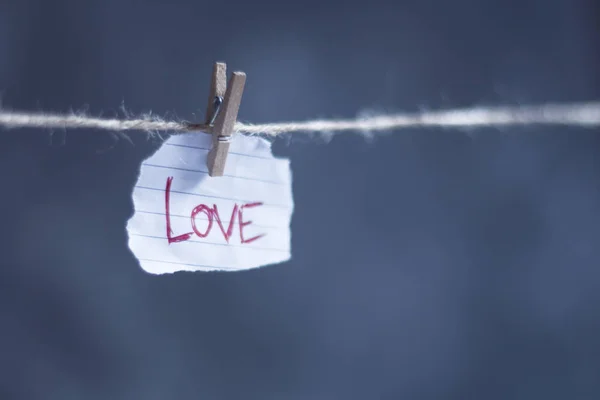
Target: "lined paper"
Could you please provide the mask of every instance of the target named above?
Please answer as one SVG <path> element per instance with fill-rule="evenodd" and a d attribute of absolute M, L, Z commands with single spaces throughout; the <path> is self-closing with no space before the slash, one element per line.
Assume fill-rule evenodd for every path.
<path fill-rule="evenodd" d="M 129 247 L 145 271 L 154 274 L 172 273 L 179 271 L 244 270 L 287 261 L 291 256 L 291 241 L 290 224 L 294 206 L 293 202 L 289 159 L 278 159 L 272 155 L 270 143 L 262 138 L 235 135 L 231 144 L 223 177 L 209 177 L 206 165 L 207 155 L 211 145 L 211 135 L 190 133 L 170 137 L 155 154 L 143 162 L 133 193 L 134 214 L 127 224 Z"/>

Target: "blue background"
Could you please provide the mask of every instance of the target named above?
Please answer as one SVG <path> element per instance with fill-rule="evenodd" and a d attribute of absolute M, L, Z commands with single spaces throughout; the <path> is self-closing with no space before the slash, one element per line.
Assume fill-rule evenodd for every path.
<path fill-rule="evenodd" d="M 125 225 L 133 210 L 130 195 L 142 160 L 161 144 L 140 133 L 131 133 L 132 144 L 103 131 L 4 130 L 0 136 L 1 211 L 0 326 L 0 398 L 7 399 L 587 399 L 600 398 L 600 141 L 597 130 L 539 128 L 465 131 L 433 129 L 396 132 L 368 141 L 354 134 L 339 135 L 329 142 L 300 135 L 274 142 L 275 154 L 291 158 L 294 178 L 293 260 L 283 265 L 237 273 L 179 273 L 168 277 L 144 274 L 127 248 Z M 0 5 L 0 88 L 5 108 L 65 112 L 86 107 L 92 115 L 119 116 L 121 101 L 133 114 L 151 110 L 162 116 L 202 120 L 213 61 L 222 60 L 249 75 L 239 119 L 256 123 L 331 117 L 352 117 L 368 111 L 387 112 L 503 104 L 588 101 L 600 99 L 600 11 L 594 0 L 484 0 L 368 2 L 267 1 L 1 0 Z"/>

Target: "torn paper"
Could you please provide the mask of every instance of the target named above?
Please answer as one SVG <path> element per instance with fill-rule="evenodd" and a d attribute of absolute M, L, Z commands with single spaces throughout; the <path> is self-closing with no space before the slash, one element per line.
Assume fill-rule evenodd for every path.
<path fill-rule="evenodd" d="M 291 240 L 290 225 L 293 208 L 290 165 L 289 160 L 276 158 L 272 155 L 270 143 L 261 138 L 236 135 L 231 144 L 223 177 L 209 177 L 205 161 L 211 145 L 211 135 L 197 133 L 171 136 L 157 152 L 142 164 L 140 175 L 133 191 L 134 214 L 128 222 L 129 247 L 145 271 L 155 274 L 172 273 L 178 271 L 243 270 L 288 261 L 291 255 Z"/>

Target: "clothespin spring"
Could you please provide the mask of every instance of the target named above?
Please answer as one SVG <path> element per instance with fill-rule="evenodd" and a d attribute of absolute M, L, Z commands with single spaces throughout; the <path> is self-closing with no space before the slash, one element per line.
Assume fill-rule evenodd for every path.
<path fill-rule="evenodd" d="M 213 113 L 209 121 L 208 125 L 210 126 L 214 126 L 214 123 L 221 109 L 221 106 L 223 102 L 223 97 L 219 96 L 215 96 L 213 103 Z"/>
<path fill-rule="evenodd" d="M 196 131 L 200 130 L 210 134 L 213 127 L 214 127 L 214 123 L 219 114 L 221 107 L 223 103 L 223 97 L 219 96 L 215 96 L 213 103 L 213 110 L 212 114 L 208 120 L 206 124 L 196 123 L 187 123 L 186 127 L 188 131 Z M 218 139 L 220 140 L 221 135 Z"/>
<path fill-rule="evenodd" d="M 209 125 L 211 128 L 214 127 L 214 123 L 221 109 L 221 107 L 223 103 L 223 98 L 220 96 L 215 96 L 215 98 L 213 104 L 213 109 L 214 111 L 212 117 L 210 118 Z M 230 142 L 232 138 L 232 135 L 219 135 L 217 139 L 220 142 Z"/>

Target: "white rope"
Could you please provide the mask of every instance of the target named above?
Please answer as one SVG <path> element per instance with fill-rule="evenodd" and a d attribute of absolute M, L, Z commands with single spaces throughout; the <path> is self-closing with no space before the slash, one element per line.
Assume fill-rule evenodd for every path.
<path fill-rule="evenodd" d="M 396 130 L 411 128 L 438 127 L 451 128 L 497 127 L 515 125 L 564 125 L 590 127 L 600 127 L 600 102 L 577 104 L 512 107 L 482 108 L 461 109 L 442 111 L 429 111 L 412 114 L 400 114 L 373 116 L 362 118 L 346 120 L 316 120 L 304 122 L 261 124 L 256 125 L 237 123 L 235 128 L 239 132 L 249 134 L 261 134 L 273 136 L 285 133 L 305 131 L 314 132 L 365 131 L 370 132 Z"/>
<path fill-rule="evenodd" d="M 441 111 L 426 111 L 419 113 L 404 113 L 388 115 L 372 116 L 354 119 L 320 120 L 296 122 L 258 124 L 236 123 L 235 128 L 236 132 L 244 134 L 258 134 L 270 136 L 298 132 L 315 132 L 328 133 L 348 131 L 378 132 L 414 128 L 435 127 L 458 128 L 493 127 L 524 125 L 556 125 L 586 127 L 600 127 L 600 102 L 573 104 L 552 104 L 537 106 L 503 107 L 482 107 Z M 193 131 L 207 131 L 207 126 L 200 124 L 191 124 L 186 122 L 166 121 L 153 116 L 136 119 L 109 119 L 95 118 L 79 114 L 65 115 L 42 113 L 29 113 L 0 110 L 0 126 L 8 129 L 23 128 L 71 129 L 80 128 L 88 128 L 115 131 L 125 131 L 138 130 L 151 132 L 162 131 L 178 132 Z"/>
<path fill-rule="evenodd" d="M 15 112 L 0 110 L 0 126 L 8 129 L 23 128 L 73 129 L 80 128 L 103 129 L 101 130 L 120 131 L 138 130 L 147 131 L 178 131 L 187 130 L 187 125 L 182 123 L 165 121 L 156 118 L 128 119 L 124 120 L 95 118 L 77 114 L 65 115 L 42 113 L 33 113 Z"/>

